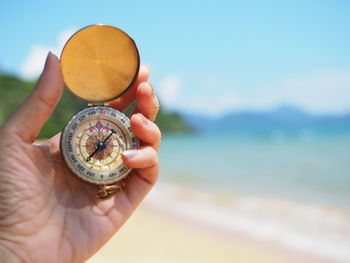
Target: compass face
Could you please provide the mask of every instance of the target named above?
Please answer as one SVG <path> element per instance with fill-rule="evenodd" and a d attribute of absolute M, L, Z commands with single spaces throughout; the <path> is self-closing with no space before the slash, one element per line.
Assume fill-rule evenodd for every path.
<path fill-rule="evenodd" d="M 66 126 L 62 133 L 61 142 L 61 150 L 66 163 L 75 174 L 82 179 L 91 183 L 100 184 L 109 184 L 119 181 L 127 175 L 131 169 L 124 164 L 121 158 L 121 153 L 126 150 L 134 149 L 139 147 L 139 142 L 132 132 L 130 126 L 130 121 L 124 114 L 111 108 L 98 106 L 84 109 L 73 116 Z"/>

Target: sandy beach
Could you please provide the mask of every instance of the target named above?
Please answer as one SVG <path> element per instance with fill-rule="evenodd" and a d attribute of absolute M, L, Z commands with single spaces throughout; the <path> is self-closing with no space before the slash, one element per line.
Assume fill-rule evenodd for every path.
<path fill-rule="evenodd" d="M 271 244 L 260 243 L 247 237 L 239 234 L 235 235 L 227 234 L 208 228 L 201 224 L 195 224 L 162 212 L 149 205 L 146 200 L 138 209 L 124 226 L 103 248 L 88 261 L 88 263 L 110 263 L 114 262 L 137 263 L 147 263 L 208 262 L 265 263 L 291 263 L 330 262 L 320 258 L 316 258 L 289 251 Z"/>

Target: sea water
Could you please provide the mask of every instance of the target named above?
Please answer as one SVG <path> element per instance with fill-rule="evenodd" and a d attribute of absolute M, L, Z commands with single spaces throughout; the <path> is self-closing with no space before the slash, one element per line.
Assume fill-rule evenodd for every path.
<path fill-rule="evenodd" d="M 265 133 L 210 133 L 167 136 L 163 140 L 160 152 L 161 170 L 161 179 L 215 191 L 236 194 L 242 193 L 302 201 L 306 202 L 350 206 L 350 132 L 314 133 L 306 131 L 301 131 L 297 133 L 273 132 L 269 134 Z"/>
<path fill-rule="evenodd" d="M 333 260 L 350 263 L 350 131 L 316 131 L 300 130 L 302 131 L 246 132 L 207 133 L 167 136 L 163 139 L 160 154 L 160 183 L 149 200 L 154 204 L 175 214 L 233 233 L 241 232 L 261 241 L 272 241 L 288 248 Z"/>

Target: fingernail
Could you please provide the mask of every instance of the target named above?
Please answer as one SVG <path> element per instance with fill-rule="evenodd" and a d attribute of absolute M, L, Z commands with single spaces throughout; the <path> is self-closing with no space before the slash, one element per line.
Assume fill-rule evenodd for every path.
<path fill-rule="evenodd" d="M 147 65 L 143 65 L 144 68 L 148 71 L 148 75 L 150 75 L 152 71 L 152 70 L 151 66 Z"/>
<path fill-rule="evenodd" d="M 51 51 L 49 52 L 48 52 L 45 63 L 44 68 L 44 69 L 48 66 L 49 62 L 50 59 L 52 55 Z"/>
<path fill-rule="evenodd" d="M 154 87 L 150 82 L 149 85 L 151 88 L 153 97 L 155 95 L 155 91 Z"/>
<path fill-rule="evenodd" d="M 148 126 L 150 123 L 150 122 L 143 114 L 139 114 L 140 117 L 144 126 Z"/>
<path fill-rule="evenodd" d="M 122 155 L 126 157 L 126 158 L 130 160 L 135 158 L 138 153 L 138 150 L 128 150 L 123 152 L 122 151 Z"/>
<path fill-rule="evenodd" d="M 146 91 L 147 94 L 151 89 L 152 94 L 153 93 L 152 88 L 152 84 L 151 86 L 149 82 L 142 82 L 140 85 L 141 89 L 147 90 Z"/>
<path fill-rule="evenodd" d="M 146 88 L 146 89 L 151 90 L 151 94 L 154 95 L 155 95 L 155 91 L 153 85 L 151 83 L 147 82 L 143 82 L 141 85 Z"/>

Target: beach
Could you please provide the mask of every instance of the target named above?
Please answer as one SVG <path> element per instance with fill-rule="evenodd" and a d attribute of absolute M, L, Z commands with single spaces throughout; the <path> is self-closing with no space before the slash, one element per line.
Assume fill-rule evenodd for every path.
<path fill-rule="evenodd" d="M 213 262 L 272 263 L 283 263 L 342 262 L 340 261 L 330 261 L 324 258 L 310 255 L 304 253 L 286 249 L 274 242 L 269 241 L 267 242 L 255 239 L 248 235 L 243 234 L 238 231 L 225 231 L 202 222 L 187 219 L 179 214 L 168 213 L 166 208 L 162 209 L 154 204 L 152 200 L 146 199 L 133 215 L 117 234 L 96 254 L 87 263 L 110 263 L 114 262 L 141 263 L 166 263 L 189 262 Z"/>
<path fill-rule="evenodd" d="M 122 229 L 112 238 L 108 244 L 91 259 L 88 263 L 133 262 L 240 262 L 244 263 L 265 262 L 291 262 L 341 263 L 350 262 L 350 181 L 348 176 L 350 149 L 350 138 L 349 133 L 303 132 L 297 134 L 281 133 L 261 134 L 192 134 L 164 137 L 160 153 L 160 180 L 150 194 Z"/>

